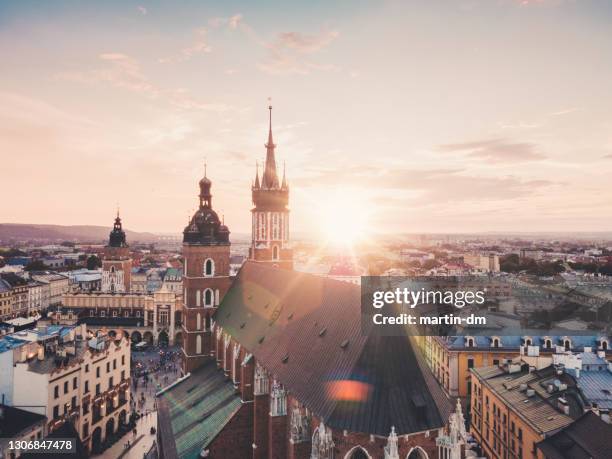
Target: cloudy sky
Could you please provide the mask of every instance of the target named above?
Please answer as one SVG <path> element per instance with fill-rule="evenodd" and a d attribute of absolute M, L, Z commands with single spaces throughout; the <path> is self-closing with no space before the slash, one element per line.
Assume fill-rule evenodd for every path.
<path fill-rule="evenodd" d="M 294 232 L 312 232 L 325 221 L 320 209 L 331 201 L 367 215 L 368 224 L 377 231 L 414 232 L 612 230 L 612 3 L 594 0 L 473 0 L 302 2 L 140 2 L 0 2 L 0 149 L 3 192 L 0 202 L 0 222 L 110 225 L 118 202 L 127 228 L 146 231 L 180 231 L 196 204 L 197 185 L 206 159 L 214 193 L 213 204 L 234 233 L 250 230 L 250 186 L 257 162 L 265 156 L 267 98 L 272 96 L 277 163 L 287 162 Z"/>

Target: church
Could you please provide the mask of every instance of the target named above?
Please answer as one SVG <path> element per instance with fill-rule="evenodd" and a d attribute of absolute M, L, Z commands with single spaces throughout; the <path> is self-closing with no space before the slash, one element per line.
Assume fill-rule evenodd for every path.
<path fill-rule="evenodd" d="M 200 180 L 199 207 L 183 231 L 184 280 L 183 377 L 158 393 L 158 447 L 161 458 L 286 459 L 418 459 L 459 457 L 466 432 L 455 423 L 454 432 L 447 432 L 448 420 L 459 414 L 453 413 L 453 404 L 438 385 L 410 337 L 382 337 L 370 330 L 361 330 L 360 289 L 357 285 L 294 271 L 289 228 L 289 187 L 284 171 L 282 181 L 278 178 L 272 129 L 271 108 L 264 172 L 257 171 L 252 187 L 252 234 L 248 260 L 234 279 L 229 276 L 230 239 L 228 230 L 212 207 L 211 181 L 206 175 Z"/>

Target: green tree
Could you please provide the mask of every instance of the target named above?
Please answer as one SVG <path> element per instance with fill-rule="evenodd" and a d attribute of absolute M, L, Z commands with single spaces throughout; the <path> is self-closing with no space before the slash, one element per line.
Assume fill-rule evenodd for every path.
<path fill-rule="evenodd" d="M 87 259 L 86 265 L 88 270 L 94 270 L 102 266 L 102 265 L 101 261 L 99 257 L 95 255 L 90 255 Z"/>

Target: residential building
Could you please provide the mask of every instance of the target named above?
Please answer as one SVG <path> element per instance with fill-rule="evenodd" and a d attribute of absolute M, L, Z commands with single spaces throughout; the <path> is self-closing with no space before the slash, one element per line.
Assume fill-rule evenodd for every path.
<path fill-rule="evenodd" d="M 541 370 L 530 369 L 529 364 L 511 363 L 501 367 L 492 366 L 471 369 L 472 390 L 470 400 L 471 410 L 470 431 L 481 447 L 484 455 L 489 458 L 505 458 L 520 459 L 530 457 L 538 457 L 537 443 L 566 427 L 583 414 L 587 406 L 576 387 L 572 378 L 564 374 L 558 375 L 553 365 Z"/>
<path fill-rule="evenodd" d="M 471 266 L 477 270 L 485 272 L 500 272 L 499 255 L 491 253 L 489 254 L 464 254 L 463 259 L 464 263 Z"/>
<path fill-rule="evenodd" d="M 0 458 L 19 458 L 28 450 L 23 450 L 10 448 L 10 442 L 26 442 L 38 440 L 42 440 L 46 433 L 46 418 L 42 415 L 3 404 L 0 404 Z"/>
<path fill-rule="evenodd" d="M 12 305 L 11 316 L 14 317 L 22 316 L 24 317 L 28 315 L 28 292 L 27 281 L 22 277 L 16 274 L 8 272 L 0 274 L 0 278 L 10 285 L 12 293 L 12 300 L 11 307 Z"/>
<path fill-rule="evenodd" d="M 98 451 L 104 439 L 126 425 L 130 415 L 130 342 L 123 337 L 112 337 L 100 333 L 89 337 L 84 325 L 76 328 L 52 326 L 18 334 L 18 338 L 37 344 L 37 351 L 16 362 L 13 372 L 12 393 L 12 406 L 39 414 L 47 418 L 47 431 L 52 432 L 68 422 L 73 425 L 83 442 L 90 451 Z"/>
<path fill-rule="evenodd" d="M 10 284 L 0 277 L 0 321 L 4 321 L 12 318 L 12 314 L 13 306 L 12 307 L 13 298 L 12 289 Z"/>
<path fill-rule="evenodd" d="M 52 307 L 61 305 L 63 295 L 68 292 L 70 287 L 69 282 L 69 277 L 63 274 L 47 271 L 30 272 L 30 278 L 47 285 L 46 292 L 44 286 L 42 294 L 43 295 L 42 302 L 44 303 L 48 303 L 49 307 Z M 47 296 L 48 300 L 44 297 Z"/>

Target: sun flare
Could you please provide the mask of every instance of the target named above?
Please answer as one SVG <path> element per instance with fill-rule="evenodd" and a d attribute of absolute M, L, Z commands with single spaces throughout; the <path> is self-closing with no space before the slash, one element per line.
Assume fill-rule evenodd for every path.
<path fill-rule="evenodd" d="M 351 246 L 365 239 L 368 227 L 366 210 L 367 206 L 363 205 L 363 199 L 359 198 L 357 194 L 342 190 L 326 196 L 325 202 L 320 206 L 321 216 L 321 221 L 319 226 L 319 230 L 324 241 L 329 244 L 339 246 Z"/>

